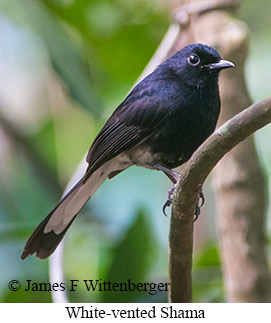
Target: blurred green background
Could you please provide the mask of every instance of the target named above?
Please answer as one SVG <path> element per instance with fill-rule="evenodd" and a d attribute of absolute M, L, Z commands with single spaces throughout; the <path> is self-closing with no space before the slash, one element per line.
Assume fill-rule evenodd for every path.
<path fill-rule="evenodd" d="M 110 0 L 0 0 L 0 161 L 0 302 L 51 302 L 50 293 L 13 292 L 8 289 L 8 281 L 18 279 L 24 287 L 27 279 L 39 282 L 48 282 L 48 260 L 40 260 L 32 256 L 21 262 L 20 256 L 27 239 L 37 225 L 57 203 L 68 180 L 106 119 L 127 94 L 152 56 L 169 26 L 171 6 L 167 0 Z M 168 234 L 169 218 L 163 215 L 161 209 L 165 201 L 170 183 L 163 174 L 134 167 L 105 183 L 88 203 L 69 231 L 65 240 L 64 269 L 66 279 L 109 279 L 122 282 L 129 278 L 136 282 L 167 282 Z M 207 181 L 205 188 L 207 201 L 200 218 L 195 225 L 194 296 L 196 302 L 224 302 L 224 296 L 215 223 L 215 214 L 211 190 Z M 251 49 L 246 68 L 248 86 L 254 102 L 270 95 L 270 78 L 271 26 L 270 22 L 271 4 L 270 0 L 245 0 L 238 15 L 249 25 L 251 36 Z M 83 287 L 68 295 L 72 302 L 162 302 L 167 300 L 167 295 L 161 292 L 151 296 L 146 293 L 88 293 Z M 270 178 L 271 166 L 270 125 L 256 134 L 257 147 L 266 176 Z"/>

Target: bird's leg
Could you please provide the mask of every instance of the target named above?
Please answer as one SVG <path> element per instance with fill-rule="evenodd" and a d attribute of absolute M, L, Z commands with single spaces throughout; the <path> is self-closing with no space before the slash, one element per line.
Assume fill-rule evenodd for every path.
<path fill-rule="evenodd" d="M 173 183 L 174 184 L 168 191 L 168 199 L 164 205 L 162 210 L 163 210 L 164 215 L 167 216 L 166 212 L 166 208 L 171 206 L 171 205 L 175 203 L 173 199 L 173 194 L 178 182 L 180 175 L 179 173 L 170 169 L 168 169 L 161 165 L 155 164 L 156 165 L 152 165 L 155 169 L 163 171 L 169 178 Z M 203 205 L 204 205 L 205 199 L 202 189 L 201 187 L 200 190 L 198 200 L 196 206 L 195 212 L 195 216 L 193 222 L 195 222 L 198 218 L 200 214 L 200 210 Z"/>
<path fill-rule="evenodd" d="M 168 199 L 164 205 L 162 210 L 163 210 L 164 215 L 167 216 L 166 212 L 166 208 L 170 206 L 175 203 L 172 197 L 178 181 L 180 177 L 180 174 L 177 172 L 170 169 L 168 169 L 163 166 L 156 164 L 157 165 L 153 165 L 153 167 L 164 172 L 174 184 L 168 191 Z"/>
<path fill-rule="evenodd" d="M 200 209 L 203 205 L 205 201 L 205 198 L 203 193 L 202 188 L 200 188 L 199 197 L 196 205 L 195 216 L 193 222 L 195 222 L 198 218 L 200 214 Z M 201 204 L 200 202 L 201 200 Z"/>

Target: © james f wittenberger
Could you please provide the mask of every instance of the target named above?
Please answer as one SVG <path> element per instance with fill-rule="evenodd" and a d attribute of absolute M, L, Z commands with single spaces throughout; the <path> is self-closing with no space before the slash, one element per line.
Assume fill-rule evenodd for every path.
<path fill-rule="evenodd" d="M 45 283 L 35 282 L 31 280 L 26 280 L 26 285 L 24 290 L 27 292 L 30 291 L 34 292 L 49 291 L 63 291 L 67 290 L 73 292 L 80 286 L 85 287 L 87 291 L 110 292 L 118 292 L 120 291 L 125 292 L 129 291 L 131 292 L 135 291 L 142 292 L 148 292 L 149 295 L 155 295 L 157 292 L 162 291 L 168 292 L 169 287 L 170 283 L 151 283 L 153 282 L 135 283 L 129 279 L 123 282 L 113 282 L 109 280 L 95 279 L 97 280 L 78 280 L 70 280 L 66 283 Z"/>

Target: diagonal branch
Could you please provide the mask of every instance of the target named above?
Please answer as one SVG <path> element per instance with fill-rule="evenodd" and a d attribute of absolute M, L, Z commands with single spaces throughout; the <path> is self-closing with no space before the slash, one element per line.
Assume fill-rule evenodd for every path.
<path fill-rule="evenodd" d="M 208 175 L 225 154 L 239 143 L 259 129 L 271 122 L 271 96 L 246 109 L 231 119 L 214 132 L 199 148 L 193 155 L 183 168 L 181 176 L 176 192 L 176 200 L 177 204 L 173 206 L 170 230 L 170 239 L 169 272 L 171 287 L 169 298 L 171 302 L 190 302 L 192 297 L 191 288 L 192 248 L 193 250 L 193 221 L 195 206 L 197 202 L 199 191 Z"/>

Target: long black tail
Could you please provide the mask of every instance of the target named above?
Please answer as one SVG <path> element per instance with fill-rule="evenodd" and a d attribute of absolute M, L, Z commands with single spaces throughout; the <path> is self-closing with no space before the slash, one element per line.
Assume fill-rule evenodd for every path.
<path fill-rule="evenodd" d="M 23 261 L 28 255 L 32 255 L 35 253 L 40 259 L 44 259 L 51 255 L 55 250 L 61 241 L 65 234 L 68 229 L 72 223 L 76 216 L 73 218 L 64 231 L 57 235 L 53 230 L 48 233 L 44 233 L 45 228 L 54 211 L 52 211 L 37 227 L 32 234 L 28 240 L 24 248 L 21 258 Z"/>
<path fill-rule="evenodd" d="M 81 209 L 88 200 L 95 192 L 102 183 L 108 176 L 100 168 L 91 175 L 86 179 L 86 182 L 84 177 L 66 194 L 60 202 L 37 227 L 26 243 L 21 259 L 25 259 L 29 255 L 36 253 L 39 258 L 43 259 L 51 255 L 57 247 L 68 229 Z"/>

